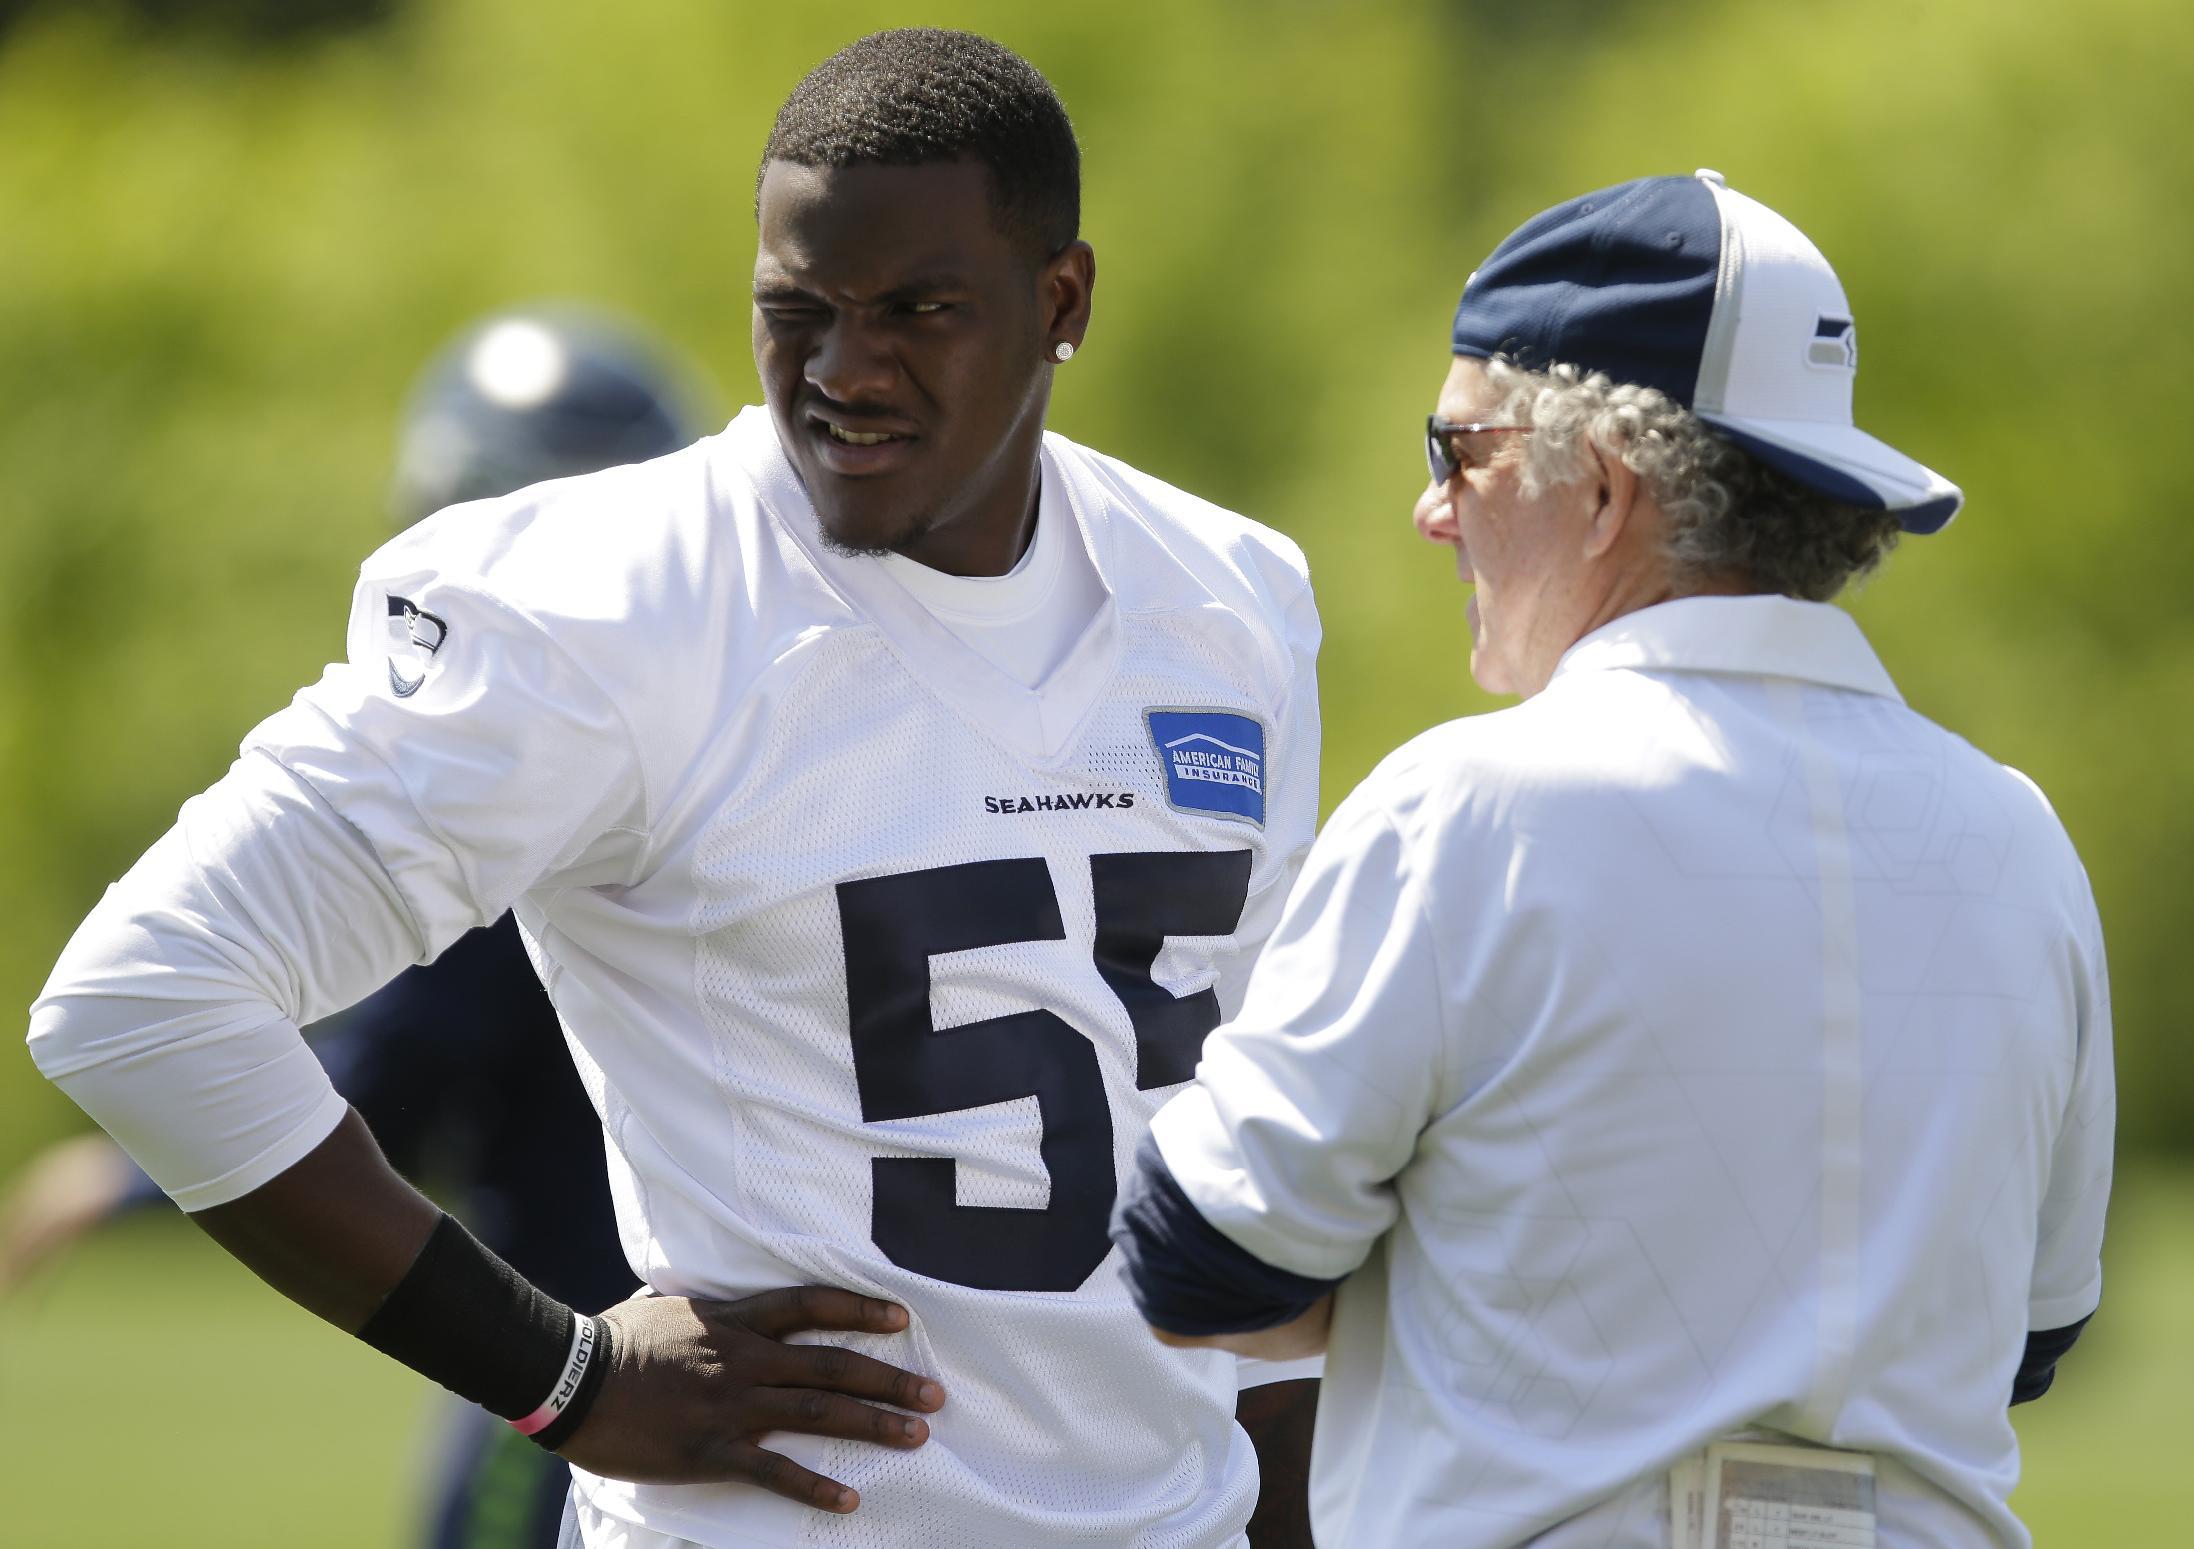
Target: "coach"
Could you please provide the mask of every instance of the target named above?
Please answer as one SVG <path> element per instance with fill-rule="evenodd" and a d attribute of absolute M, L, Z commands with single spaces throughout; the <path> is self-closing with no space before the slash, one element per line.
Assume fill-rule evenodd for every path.
<path fill-rule="evenodd" d="M 1908 533 L 1940 530 L 1962 503 L 1952 485 L 1851 425 L 1857 333 L 1836 275 L 1791 223 L 1707 173 L 1640 180 L 1555 206 L 1508 237 L 1463 290 L 1415 522 L 1471 583 L 1472 674 L 1524 704 L 1430 730 L 1385 760 L 1327 825 L 1237 1019 L 1210 1038 L 1196 1081 L 1160 1112 L 1115 1221 L 1140 1306 L 1164 1339 L 1277 1353 L 1331 1346 L 1311 1492 L 1321 1544 L 1592 1547 L 1743 1542 L 1748 1522 L 1809 1513 L 1829 1544 L 1980 1546 L 2030 1542 L 2008 1505 L 2019 1462 L 2006 1404 L 2038 1395 L 2096 1303 L 2113 1120 L 2107 979 L 2096 911 L 2076 853 L 2036 787 L 1907 707 L 1852 619 L 1826 602 Z"/>

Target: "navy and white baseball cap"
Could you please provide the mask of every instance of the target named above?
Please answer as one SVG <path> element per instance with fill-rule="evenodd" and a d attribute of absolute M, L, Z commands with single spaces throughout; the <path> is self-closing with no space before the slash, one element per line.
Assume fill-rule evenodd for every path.
<path fill-rule="evenodd" d="M 1940 475 L 1853 426 L 1851 404 L 1857 364 L 1856 325 L 1842 286 L 1821 252 L 1790 222 L 1704 169 L 1692 176 L 1645 178 L 1582 196 L 1545 211 L 1507 237 L 1465 285 L 1452 328 L 1454 353 L 1484 358 L 1502 355 L 1531 370 L 1563 362 L 1666 393 L 1726 438 L 1805 486 L 1851 505 L 1897 513 L 1905 531 L 1930 534 L 1946 525 L 1964 503 L 1961 491 Z"/>

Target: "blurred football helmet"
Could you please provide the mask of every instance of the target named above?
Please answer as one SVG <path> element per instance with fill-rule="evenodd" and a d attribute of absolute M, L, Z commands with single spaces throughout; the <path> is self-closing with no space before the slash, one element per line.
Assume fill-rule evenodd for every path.
<path fill-rule="evenodd" d="M 663 455 L 689 443 L 701 433 L 686 380 L 666 356 L 634 331 L 594 312 L 554 305 L 496 313 L 467 329 L 424 368 L 409 398 L 400 434 L 392 501 L 398 526 L 407 526 L 447 505 L 504 494 L 527 485 Z"/>

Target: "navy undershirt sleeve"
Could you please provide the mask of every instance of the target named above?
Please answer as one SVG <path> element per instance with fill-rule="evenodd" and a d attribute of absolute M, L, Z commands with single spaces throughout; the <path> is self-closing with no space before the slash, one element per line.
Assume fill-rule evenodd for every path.
<path fill-rule="evenodd" d="M 1170 1174 L 1153 1138 L 1146 1135 L 1138 1147 L 1135 1166 L 1116 1204 L 1111 1231 L 1124 1256 L 1123 1276 L 1145 1321 L 1167 1332 L 1192 1337 L 1255 1331 L 1292 1321 L 1341 1282 L 1298 1275 L 1265 1263 L 1224 1236 L 1203 1217 Z"/>
<path fill-rule="evenodd" d="M 2012 1405 L 2033 1401 L 2048 1391 L 2053 1383 L 2056 1364 L 2072 1347 L 2091 1318 L 2093 1314 L 2073 1324 L 2054 1330 L 2029 1332 L 2024 1353 L 2014 1380 L 2010 1401 Z"/>
<path fill-rule="evenodd" d="M 430 965 L 410 968 L 350 1011 L 315 1044 L 338 1090 L 363 1116 L 395 1166 L 443 1185 L 453 1211 L 488 1248 L 549 1294 L 586 1312 L 629 1296 L 635 1284 L 617 1235 L 603 1151 L 600 1121 L 573 1065 L 555 1010 L 541 986 L 511 914 L 463 936 Z"/>

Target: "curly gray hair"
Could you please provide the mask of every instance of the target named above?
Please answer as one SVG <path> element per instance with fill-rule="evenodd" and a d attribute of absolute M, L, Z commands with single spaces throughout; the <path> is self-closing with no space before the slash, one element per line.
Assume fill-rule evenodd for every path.
<path fill-rule="evenodd" d="M 1901 529 L 1895 514 L 1844 504 L 1806 488 L 1716 434 L 1700 419 L 1656 389 L 1614 383 L 1608 376 L 1560 363 L 1536 372 L 1497 358 L 1486 363 L 1490 380 L 1501 399 L 1495 416 L 1536 428 L 1522 454 L 1522 481 L 1527 494 L 1572 481 L 1587 469 L 1588 440 L 1620 458 L 1641 480 L 1668 520 L 1666 555 L 1675 585 L 1686 590 L 1733 578 L 1758 591 L 1823 602 L 1876 567 L 1895 545 Z"/>

